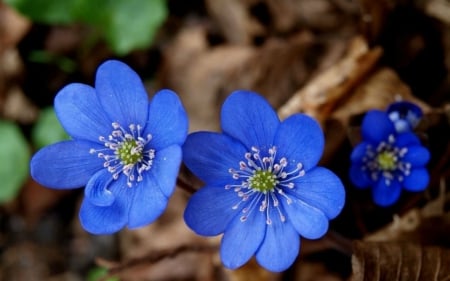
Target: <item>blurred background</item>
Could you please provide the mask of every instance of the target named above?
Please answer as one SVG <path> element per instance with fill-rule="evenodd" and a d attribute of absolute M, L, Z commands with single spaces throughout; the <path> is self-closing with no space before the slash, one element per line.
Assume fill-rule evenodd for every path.
<path fill-rule="evenodd" d="M 450 230 L 449 193 L 450 47 L 450 2 L 444 0 L 153 0 L 3 0 L 0 4 L 0 281 L 65 280 L 284 280 L 313 281 L 364 280 L 399 280 L 399 265 L 407 266 L 418 278 L 409 280 L 442 280 L 450 275 Z M 299 111 L 314 116 L 321 124 L 326 136 L 326 148 L 321 163 L 339 175 L 346 186 L 347 202 L 342 214 L 331 222 L 329 233 L 322 239 L 311 241 L 303 239 L 299 260 L 286 272 L 276 274 L 265 271 L 253 262 L 233 272 L 222 268 L 216 249 L 221 237 L 207 239 L 194 235 L 184 224 L 182 215 L 189 193 L 183 190 L 176 191 L 165 214 L 150 226 L 131 231 L 126 229 L 115 235 L 95 236 L 86 233 L 78 223 L 78 210 L 83 190 L 58 191 L 44 188 L 29 177 L 29 158 L 41 147 L 67 138 L 53 111 L 53 97 L 65 85 L 74 81 L 93 85 L 96 68 L 105 60 L 113 58 L 122 60 L 131 66 L 144 81 L 150 97 L 160 88 L 170 88 L 179 94 L 189 114 L 191 131 L 220 130 L 218 118 L 221 104 L 228 94 L 235 89 L 251 89 L 264 95 L 277 110 L 282 119 Z M 359 127 L 363 113 L 372 108 L 384 109 L 395 100 L 407 100 L 417 103 L 425 114 L 416 131 L 432 155 L 429 167 L 431 178 L 428 190 L 420 193 L 403 193 L 399 202 L 390 208 L 380 208 L 372 203 L 370 192 L 355 189 L 348 180 L 349 156 L 353 147 L 359 140 Z M 182 167 L 181 176 L 198 188 L 202 185 Z M 384 259 L 394 253 L 406 253 L 397 259 Z M 430 264 L 429 269 L 418 264 Z"/>

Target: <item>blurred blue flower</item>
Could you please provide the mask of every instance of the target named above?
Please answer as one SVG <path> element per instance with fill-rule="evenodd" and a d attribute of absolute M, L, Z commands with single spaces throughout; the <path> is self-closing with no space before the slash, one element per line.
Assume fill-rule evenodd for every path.
<path fill-rule="evenodd" d="M 236 91 L 227 98 L 223 105 L 221 113 L 221 124 L 223 133 L 205 132 L 197 132 L 189 135 L 183 147 L 183 160 L 189 169 L 206 184 L 190 198 L 184 214 L 185 223 L 198 234 L 206 236 L 214 236 L 223 233 L 220 253 L 223 264 L 232 270 L 243 265 L 254 255 L 260 265 L 271 271 L 282 271 L 288 268 L 295 260 L 299 252 L 300 244 L 300 236 L 310 239 L 315 239 L 324 235 L 328 230 L 329 220 L 336 217 L 344 206 L 345 190 L 339 178 L 326 168 L 316 166 L 324 150 L 324 138 L 322 130 L 316 121 L 304 114 L 296 114 L 280 122 L 275 111 L 271 107 L 261 96 L 249 91 Z"/>
<path fill-rule="evenodd" d="M 115 232 L 126 226 L 132 228 L 141 227 L 154 221 L 165 209 L 168 199 L 173 192 L 182 157 L 181 147 L 187 135 L 187 116 L 178 96 L 170 90 L 160 90 L 150 102 L 142 82 L 136 73 L 125 64 L 118 61 L 111 60 L 104 63 L 97 69 L 95 89 L 87 85 L 78 83 L 69 84 L 60 91 L 55 98 L 55 111 L 62 125 L 72 139 L 45 147 L 36 153 L 31 161 L 31 175 L 38 182 L 45 186 L 58 189 L 70 189 L 85 186 L 85 197 L 80 208 L 80 220 L 83 227 L 88 231 L 95 234 L 106 234 Z"/>
<path fill-rule="evenodd" d="M 394 124 L 391 120 L 386 112 L 377 110 L 370 110 L 365 116 L 363 120 L 361 129 L 362 133 L 362 142 L 353 149 L 351 156 L 352 165 L 350 169 L 350 178 L 356 187 L 363 188 L 372 187 L 372 191 L 374 202 L 381 206 L 388 206 L 393 204 L 399 199 L 402 188 L 409 191 L 422 191 L 427 187 L 429 180 L 429 175 L 425 165 L 429 162 L 430 154 L 427 148 L 423 147 L 415 134 L 409 131 L 401 133 L 397 132 Z"/>
<path fill-rule="evenodd" d="M 394 124 L 396 131 L 400 133 L 403 132 L 413 131 L 415 127 L 416 127 L 420 120 L 423 115 L 422 109 L 415 104 L 407 101 L 398 101 L 400 102 L 395 102 L 388 106 L 387 111 L 389 117 Z"/>

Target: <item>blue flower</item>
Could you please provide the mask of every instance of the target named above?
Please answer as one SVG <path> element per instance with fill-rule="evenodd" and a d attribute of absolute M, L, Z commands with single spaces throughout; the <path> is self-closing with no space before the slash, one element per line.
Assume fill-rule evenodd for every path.
<path fill-rule="evenodd" d="M 418 106 L 413 103 L 406 101 L 400 101 L 391 104 L 386 110 L 390 119 L 394 124 L 396 131 L 400 133 L 403 132 L 413 131 L 418 124 L 420 120 L 423 115 L 422 110 Z"/>
<path fill-rule="evenodd" d="M 429 181 L 429 175 L 425 166 L 429 160 L 430 156 L 429 150 L 422 146 L 419 140 L 415 134 L 409 131 L 401 133 L 397 132 L 394 124 L 391 120 L 386 112 L 377 110 L 370 110 L 365 116 L 363 120 L 361 129 L 362 135 L 362 142 L 355 147 L 351 155 L 351 159 L 352 165 L 350 169 L 350 178 L 356 187 L 363 188 L 372 187 L 372 191 L 374 202 L 381 206 L 388 206 L 393 204 L 399 199 L 402 188 L 411 191 L 421 191 L 425 189 Z"/>
<path fill-rule="evenodd" d="M 107 234 L 115 232 L 126 226 L 133 228 L 144 226 L 155 220 L 165 210 L 169 196 L 173 193 L 182 157 L 181 147 L 187 135 L 187 116 L 178 96 L 170 90 L 160 90 L 150 102 L 142 82 L 136 73 L 126 65 L 118 61 L 111 60 L 102 64 L 97 71 L 95 85 L 95 89 L 85 84 L 75 83 L 67 85 L 55 96 L 55 110 L 60 122 L 72 139 L 45 147 L 36 153 L 31 161 L 31 175 L 38 182 L 47 187 L 59 189 L 70 189 L 85 186 L 84 192 L 85 196 L 80 209 L 80 220 L 83 227 L 88 231 L 95 234 Z"/>
<path fill-rule="evenodd" d="M 300 243 L 300 236 L 310 239 L 320 238 L 327 232 L 330 220 L 338 215 L 343 207 L 345 199 L 345 190 L 339 178 L 326 168 L 316 166 L 324 150 L 324 138 L 322 130 L 316 121 L 304 114 L 296 114 L 281 122 L 272 108 L 261 96 L 249 91 L 236 91 L 229 96 L 223 105 L 221 113 L 221 124 L 223 133 L 205 132 L 197 132 L 189 135 L 183 147 L 183 160 L 189 169 L 206 184 L 189 199 L 184 215 L 185 223 L 200 236 L 215 236 L 223 233 L 220 253 L 223 264 L 232 270 L 243 265 L 254 255 L 259 264 L 271 271 L 283 271 L 293 263 L 299 253 Z"/>

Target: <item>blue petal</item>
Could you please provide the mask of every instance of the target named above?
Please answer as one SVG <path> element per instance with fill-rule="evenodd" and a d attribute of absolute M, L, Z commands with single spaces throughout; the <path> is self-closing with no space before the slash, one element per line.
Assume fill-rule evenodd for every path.
<path fill-rule="evenodd" d="M 283 205 L 283 209 L 287 212 L 287 222 L 290 222 L 299 234 L 304 237 L 310 239 L 316 239 L 321 237 L 327 232 L 329 223 L 328 224 L 328 219 L 321 210 L 311 206 L 302 201 L 295 198 L 290 198 L 294 201 L 289 204 L 284 200 L 281 201 Z"/>
<path fill-rule="evenodd" d="M 128 225 L 129 228 L 135 228 L 144 226 L 151 223 L 159 217 L 167 207 L 168 199 L 162 192 L 159 186 L 159 182 L 153 177 L 144 175 L 143 181 L 132 186 L 131 188 L 134 193 L 132 202 L 130 202 Z"/>
<path fill-rule="evenodd" d="M 404 181 L 403 183 L 406 190 L 415 192 L 422 191 L 426 188 L 429 182 L 429 175 L 428 171 L 424 168 L 420 168 L 416 169 L 412 169 L 409 176 L 405 177 Z"/>
<path fill-rule="evenodd" d="M 395 125 L 397 132 L 403 132 L 412 131 L 416 127 L 420 120 L 423 114 L 421 109 L 413 103 L 406 101 L 400 101 L 391 104 L 386 111 L 388 113 L 389 117 Z"/>
<path fill-rule="evenodd" d="M 253 256 L 260 246 L 264 238 L 266 226 L 267 226 L 266 221 L 265 214 L 259 211 L 257 206 L 248 213 L 248 219 L 242 222 L 239 215 L 233 219 L 226 229 L 222 239 L 220 254 L 222 262 L 228 269 L 236 269 L 244 264 Z"/>
<path fill-rule="evenodd" d="M 111 234 L 117 232 L 125 226 L 128 220 L 129 193 L 130 191 L 126 184 L 126 177 L 122 176 L 117 180 L 113 181 L 109 187 L 116 199 L 111 206 L 97 206 L 93 204 L 86 197 L 83 201 L 80 210 L 79 216 L 81 224 L 85 230 L 93 234 Z"/>
<path fill-rule="evenodd" d="M 428 162 L 430 158 L 430 154 L 429 150 L 422 146 L 419 146 L 415 145 L 417 146 L 412 146 L 408 147 L 408 150 L 404 157 L 403 157 L 401 161 L 410 163 L 413 167 L 421 167 L 428 163 Z"/>
<path fill-rule="evenodd" d="M 181 162 L 182 156 L 182 151 L 180 146 L 176 145 L 173 145 L 161 150 L 155 151 L 155 156 L 151 169 L 147 173 L 142 176 L 146 177 L 147 176 L 152 177 L 152 180 L 156 187 L 158 187 L 164 195 L 168 198 L 173 194 L 175 188 Z"/>
<path fill-rule="evenodd" d="M 268 150 L 273 144 L 275 133 L 280 123 L 277 114 L 266 100 L 261 96 L 250 91 L 240 90 L 232 93 L 225 101 L 222 107 L 221 116 L 221 124 L 224 132 L 242 142 L 249 151 L 253 145 L 263 151 Z"/>
<path fill-rule="evenodd" d="M 222 186 L 207 186 L 202 188 L 191 196 L 184 213 L 184 219 L 187 225 L 195 232 L 200 235 L 209 236 L 214 236 L 224 232 L 229 223 L 240 211 L 240 209 L 233 210 L 232 208 L 240 199 L 233 190 L 227 190 Z"/>
<path fill-rule="evenodd" d="M 109 60 L 100 65 L 97 71 L 95 86 L 98 94 L 98 98 L 105 111 L 111 120 L 118 123 L 124 127 L 128 127 L 128 125 L 133 124 L 144 126 L 146 124 L 148 115 L 148 98 L 147 93 L 141 80 L 137 74 L 127 65 L 119 61 Z"/>
<path fill-rule="evenodd" d="M 244 155 L 247 151 L 243 145 L 237 141 L 225 135 L 211 132 L 197 132 L 189 135 L 183 147 L 183 160 L 187 167 L 198 177 L 206 183 L 231 183 L 234 181 L 229 171 L 230 168 L 239 169 L 239 161 L 245 160 Z"/>
<path fill-rule="evenodd" d="M 362 135 L 363 139 L 372 143 L 376 143 L 377 144 L 388 139 L 388 135 L 395 134 L 395 128 L 393 124 L 386 113 L 382 111 L 376 110 L 372 110 L 367 112 L 363 120 L 361 130 Z"/>
<path fill-rule="evenodd" d="M 370 186 L 373 182 L 369 177 L 366 171 L 363 170 L 361 164 L 353 164 L 350 168 L 349 176 L 351 181 L 356 187 L 361 188 L 366 188 Z"/>
<path fill-rule="evenodd" d="M 80 187 L 86 185 L 89 179 L 98 171 L 103 168 L 103 160 L 89 153 L 90 148 L 100 149 L 104 147 L 92 142 L 82 141 L 65 141 L 47 146 L 38 151 L 33 157 L 30 164 L 31 175 L 36 181 L 45 186 L 58 189 L 68 189 Z"/>
<path fill-rule="evenodd" d="M 319 209 L 330 219 L 334 218 L 339 214 L 343 207 L 345 202 L 345 190 L 341 181 L 334 173 L 327 169 L 322 167 L 317 167 L 307 172 L 303 177 L 301 177 L 295 180 L 295 188 L 291 190 L 284 190 L 287 192 L 291 193 L 299 199 L 308 204 Z"/>
<path fill-rule="evenodd" d="M 115 198 L 112 192 L 108 188 L 108 186 L 113 179 L 111 173 L 106 169 L 102 169 L 92 176 L 88 182 L 84 191 L 85 196 L 90 203 L 97 206 L 110 206 L 114 202 Z"/>
<path fill-rule="evenodd" d="M 109 120 L 100 104 L 94 89 L 92 87 L 82 84 L 74 83 L 66 86 L 59 92 L 55 98 L 55 112 L 67 133 L 75 139 L 82 139 L 97 142 L 99 141 L 99 136 L 107 137 L 112 131 L 111 121 Z"/>
<path fill-rule="evenodd" d="M 408 132 L 413 130 L 410 123 L 406 120 L 404 119 L 401 119 L 393 121 L 394 125 L 397 132 L 400 133 Z M 390 114 L 391 120 L 392 118 Z"/>
<path fill-rule="evenodd" d="M 268 270 L 275 272 L 280 272 L 289 268 L 298 256 L 300 247 L 300 238 L 297 232 L 291 224 L 277 219 L 273 219 L 271 224 L 266 227 L 266 232 L 264 240 L 261 246 L 256 253 L 256 258 L 259 264 Z M 278 212 L 273 207 L 270 215 L 273 217 L 278 216 Z"/>
<path fill-rule="evenodd" d="M 414 133 L 406 132 L 407 133 L 402 133 L 397 135 L 395 139 L 395 146 L 399 147 L 400 148 L 417 145 L 420 145 L 420 141 L 416 135 Z"/>
<path fill-rule="evenodd" d="M 351 160 L 354 164 L 358 163 L 362 163 L 364 157 L 366 157 L 368 143 L 364 142 L 362 142 L 357 145 L 357 147 L 356 145 L 352 151 L 350 158 Z"/>
<path fill-rule="evenodd" d="M 302 163 L 305 170 L 307 171 L 315 166 L 316 166 L 322 155 L 324 147 L 324 138 L 322 130 L 317 122 L 309 116 L 301 114 L 296 114 L 288 118 L 282 122 L 277 131 L 274 142 L 277 148 L 277 157 L 286 157 L 291 167 L 295 167 L 298 162 Z"/>
<path fill-rule="evenodd" d="M 153 137 L 151 144 L 155 149 L 160 149 L 175 144 L 182 145 L 186 138 L 188 130 L 188 121 L 186 112 L 180 100 L 176 94 L 169 90 L 160 90 L 153 98 L 149 106 L 149 112 L 148 123 L 145 130 L 145 135 L 151 134 Z"/>
<path fill-rule="evenodd" d="M 384 178 L 381 178 L 375 185 L 372 190 L 372 192 L 373 198 L 375 203 L 380 206 L 385 207 L 389 206 L 393 204 L 399 199 L 401 192 L 401 185 L 396 181 L 391 181 L 389 185 L 386 185 L 386 182 Z"/>

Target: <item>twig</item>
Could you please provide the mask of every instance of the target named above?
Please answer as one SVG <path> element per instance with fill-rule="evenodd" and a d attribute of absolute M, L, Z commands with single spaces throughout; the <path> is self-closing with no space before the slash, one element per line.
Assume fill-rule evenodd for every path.
<path fill-rule="evenodd" d="M 109 267 L 106 275 L 99 279 L 99 281 L 104 281 L 111 277 L 115 276 L 124 271 L 133 267 L 148 264 L 154 264 L 164 259 L 169 258 L 173 258 L 183 253 L 192 252 L 213 252 L 218 250 L 218 245 L 182 245 L 176 248 L 152 252 L 145 256 L 128 260 L 118 264 L 100 259 L 97 259 L 97 264 L 111 266 Z"/>

